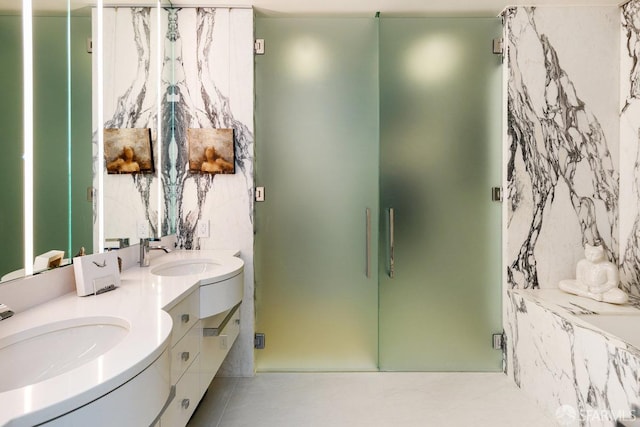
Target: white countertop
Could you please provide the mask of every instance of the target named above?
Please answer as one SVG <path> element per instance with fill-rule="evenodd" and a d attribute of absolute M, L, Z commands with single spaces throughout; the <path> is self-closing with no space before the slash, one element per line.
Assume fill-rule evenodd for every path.
<path fill-rule="evenodd" d="M 70 293 L 33 308 L 16 314 L 0 323 L 0 349 L 9 336 L 49 323 L 90 317 L 95 318 L 103 316 L 122 319 L 129 329 L 129 333 L 114 347 L 99 357 L 70 371 L 38 383 L 0 393 L 0 425 L 35 425 L 71 411 L 104 395 L 134 377 L 155 361 L 168 346 L 172 327 L 171 318 L 167 311 L 197 288 L 235 275 L 243 266 L 242 260 L 234 257 L 239 252 L 231 250 L 203 250 L 199 251 L 176 251 L 152 259 L 150 267 L 135 267 L 123 272 L 121 276 L 121 286 L 113 291 L 95 296 L 78 297 L 75 292 Z M 213 277 L 208 273 L 176 277 L 164 277 L 151 274 L 152 268 L 165 262 L 191 259 L 228 260 L 220 263 L 226 265 Z M 16 369 L 29 369 L 16 360 Z"/>

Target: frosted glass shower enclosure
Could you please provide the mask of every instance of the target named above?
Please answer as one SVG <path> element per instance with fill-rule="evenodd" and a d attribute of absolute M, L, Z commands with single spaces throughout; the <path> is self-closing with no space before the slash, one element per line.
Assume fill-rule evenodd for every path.
<path fill-rule="evenodd" d="M 256 331 L 266 335 L 266 348 L 256 351 L 257 371 L 500 371 L 502 354 L 491 347 L 491 334 L 501 332 L 500 257 L 500 204 L 490 201 L 491 187 L 500 184 L 501 84 L 500 56 L 492 54 L 491 41 L 502 34 L 500 20 L 491 18 L 256 18 L 256 37 L 266 39 L 266 55 L 256 56 L 256 185 L 266 187 L 266 201 L 256 203 Z"/>

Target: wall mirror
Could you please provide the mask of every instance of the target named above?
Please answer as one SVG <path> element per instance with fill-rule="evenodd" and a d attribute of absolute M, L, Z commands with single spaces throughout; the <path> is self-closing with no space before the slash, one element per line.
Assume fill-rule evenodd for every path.
<path fill-rule="evenodd" d="M 11 249 L 0 263 L 0 277 L 7 280 L 46 270 L 39 255 L 51 256 L 52 251 L 63 253 L 60 262 L 64 266 L 83 246 L 87 253 L 98 252 L 117 245 L 125 238 L 133 245 L 142 237 L 159 237 L 175 232 L 177 215 L 169 165 L 176 164 L 177 149 L 172 146 L 170 83 L 175 78 L 172 64 L 177 58 L 167 57 L 173 46 L 168 47 L 173 7 L 170 2 L 142 2 L 140 8 L 103 6 L 102 2 L 90 0 L 0 0 L 0 32 L 7 44 L 0 54 L 3 65 L 1 75 L 8 84 L 0 118 L 6 143 L 0 173 L 5 183 L 1 213 L 0 238 L 12 244 Z M 106 172 L 105 129 L 142 129 L 148 131 L 153 169 L 147 172 L 110 174 Z M 107 138 L 106 146 L 114 143 Z"/>
<path fill-rule="evenodd" d="M 7 83 L 0 121 L 3 126 L 5 155 L 1 156 L 0 174 L 5 184 L 1 209 L 0 237 L 11 246 L 0 262 L 0 278 L 7 280 L 48 269 L 49 265 L 64 265 L 81 246 L 92 252 L 92 204 L 87 198 L 87 190 L 92 181 L 91 116 L 91 57 L 86 45 L 91 33 L 90 2 L 72 6 L 68 0 L 2 0 L 0 4 L 0 32 L 6 44 L 0 53 L 0 60 L 3 65 L 1 75 Z"/>
<path fill-rule="evenodd" d="M 117 247 L 124 238 L 133 244 L 146 237 L 160 237 L 169 233 L 171 228 L 167 222 L 168 206 L 165 202 L 164 180 L 168 173 L 162 169 L 167 152 L 163 148 L 171 139 L 170 107 L 166 99 L 167 87 L 173 73 L 164 54 L 165 39 L 163 30 L 168 26 L 168 6 L 155 3 L 151 6 L 131 7 L 103 7 L 100 16 L 94 11 L 94 39 L 98 39 L 95 32 L 98 26 L 102 26 L 102 35 L 97 53 L 103 55 L 94 58 L 95 79 L 93 88 L 94 106 L 94 132 L 97 142 L 95 149 L 97 159 L 105 163 L 96 169 L 103 171 L 95 185 L 99 193 L 96 242 L 107 247 Z"/>

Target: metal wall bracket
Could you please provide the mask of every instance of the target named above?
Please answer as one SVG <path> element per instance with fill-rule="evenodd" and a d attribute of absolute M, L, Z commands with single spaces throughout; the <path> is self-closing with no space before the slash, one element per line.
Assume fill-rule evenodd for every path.
<path fill-rule="evenodd" d="M 254 51 L 256 55 L 264 55 L 265 53 L 265 40 L 263 39 L 256 39 L 254 43 Z"/>
<path fill-rule="evenodd" d="M 504 53 L 504 45 L 503 38 L 496 38 L 494 39 L 493 40 L 493 53 L 503 55 Z"/>
<path fill-rule="evenodd" d="M 492 341 L 493 349 L 499 350 L 503 349 L 504 343 L 504 336 L 503 332 L 498 334 L 493 334 L 492 337 Z"/>
<path fill-rule="evenodd" d="M 265 347 L 265 334 L 263 333 L 256 333 L 254 337 L 254 348 L 257 349 L 264 349 Z"/>
<path fill-rule="evenodd" d="M 502 202 L 503 200 L 502 191 L 502 187 L 492 187 L 491 192 L 491 200 L 493 201 Z"/>
<path fill-rule="evenodd" d="M 93 187 L 87 187 L 87 201 L 93 203 L 94 200 L 96 195 L 96 189 Z"/>
<path fill-rule="evenodd" d="M 500 55 L 500 59 L 501 63 L 504 63 L 505 57 L 505 46 L 504 37 L 499 37 L 501 38 L 497 38 L 493 39 L 492 44 L 492 48 L 493 54 L 498 55 Z"/>

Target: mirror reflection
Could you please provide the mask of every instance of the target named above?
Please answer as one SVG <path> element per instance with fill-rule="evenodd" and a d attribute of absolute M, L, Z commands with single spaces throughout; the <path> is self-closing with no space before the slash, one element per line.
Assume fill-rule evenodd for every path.
<path fill-rule="evenodd" d="M 21 0 L 0 0 L 0 33 L 7 44 L 0 53 L 3 66 L 0 76 L 7 82 L 0 118 L 5 142 L 0 173 L 5 183 L 1 212 L 0 238 L 11 243 L 11 250 L 0 261 L 0 281 L 21 277 L 26 273 L 37 272 L 65 264 L 82 248 L 91 253 L 130 242 L 134 244 L 142 237 L 160 237 L 175 230 L 175 215 L 170 215 L 161 181 L 162 152 L 170 156 L 170 150 L 162 150 L 163 136 L 172 135 L 169 125 L 162 126 L 168 103 L 161 99 L 171 75 L 171 70 L 164 70 L 163 43 L 157 29 L 167 27 L 168 7 L 104 8 L 103 23 L 108 38 L 104 40 L 102 79 L 103 99 L 97 100 L 96 59 L 92 55 L 96 18 L 95 5 L 92 1 L 32 0 L 32 78 L 25 77 L 23 59 L 24 38 Z M 103 137 L 104 129 L 140 129 L 149 134 L 147 155 L 152 167 L 109 176 L 101 163 L 106 156 Z M 26 83 L 32 83 L 33 107 L 28 109 L 34 124 L 24 128 Z M 25 128 L 33 133 L 32 162 L 25 146 Z M 138 146 L 132 146 L 131 163 L 143 164 Z M 94 171 L 98 166 L 105 171 L 100 194 L 95 194 L 100 181 Z M 98 102 L 102 108 L 102 126 L 97 126 Z M 94 223 L 94 218 L 103 218 L 103 224 Z M 27 201 L 33 197 L 32 207 Z"/>
<path fill-rule="evenodd" d="M 105 7 L 102 14 L 103 24 L 103 119 L 104 127 L 94 131 L 103 137 L 102 146 L 97 148 L 98 153 L 104 157 L 103 178 L 103 195 L 104 239 L 107 247 L 117 246 L 123 239 L 128 239 L 131 244 L 137 243 L 140 238 L 161 236 L 160 224 L 164 213 L 160 184 L 161 147 L 164 134 L 162 104 L 162 57 L 160 48 L 162 44 L 158 32 L 159 23 L 166 22 L 166 14 L 154 7 Z M 101 123 L 94 113 L 95 123 Z M 94 98 L 98 91 L 94 86 Z"/>
<path fill-rule="evenodd" d="M 0 258 L 0 277 L 17 270 L 16 275 L 20 275 L 19 270 L 23 268 L 24 255 L 23 232 L 23 220 L 24 216 L 23 201 L 23 164 L 22 160 L 23 146 L 22 112 L 23 108 L 22 80 L 22 40 L 21 1 L 15 0 L 2 2 L 0 12 L 0 39 L 4 40 L 4 45 L 0 52 L 0 61 L 3 65 L 0 69 L 0 77 L 5 83 L 3 93 L 4 100 L 0 105 L 0 124 L 2 128 L 3 154 L 0 158 L 0 178 L 3 182 L 2 199 L 0 206 L 0 239 L 10 246 L 10 250 L 5 251 L 4 256 Z"/>
<path fill-rule="evenodd" d="M 87 50 L 87 40 L 91 34 L 90 8 L 83 5 L 67 11 L 67 0 L 33 0 L 32 5 L 32 66 L 33 107 L 30 111 L 33 122 L 32 171 L 27 168 L 24 125 L 25 101 L 24 89 L 30 82 L 24 77 L 22 3 L 18 0 L 0 2 L 0 32 L 7 45 L 0 51 L 0 59 L 3 65 L 1 75 L 7 83 L 0 117 L 5 141 L 4 154 L 0 159 L 2 179 L 6 183 L 1 211 L 0 238 L 11 244 L 11 249 L 0 261 L 0 277 L 5 280 L 21 277 L 31 270 L 36 272 L 67 263 L 73 252 L 83 246 L 92 251 L 92 205 L 87 199 L 87 187 L 91 187 L 92 167 L 90 111 L 91 105 L 91 57 Z M 33 204 L 31 209 L 24 208 L 25 192 L 32 195 Z M 33 182 L 31 191 L 25 190 L 25 177 Z M 31 256 L 25 255 L 25 241 L 30 250 Z M 34 225 L 29 228 L 30 214 Z"/>

